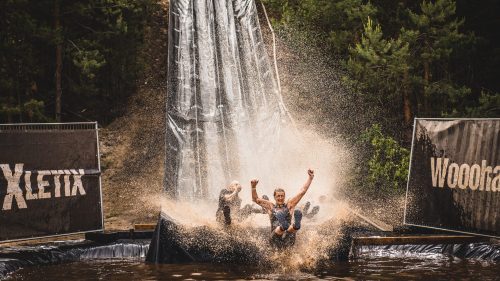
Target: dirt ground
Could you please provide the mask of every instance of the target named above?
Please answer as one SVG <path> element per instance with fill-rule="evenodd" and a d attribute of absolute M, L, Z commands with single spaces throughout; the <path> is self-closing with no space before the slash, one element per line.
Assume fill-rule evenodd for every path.
<path fill-rule="evenodd" d="M 166 75 L 167 68 L 168 6 L 168 0 L 160 0 L 152 16 L 147 22 L 145 34 L 145 46 L 141 54 L 147 69 L 142 78 L 138 82 L 138 88 L 136 93 L 130 97 L 125 114 L 115 120 L 109 125 L 99 130 L 101 155 L 103 199 L 104 204 L 105 230 L 129 229 L 136 223 L 155 223 L 159 209 L 150 199 L 161 192 L 163 183 L 164 157 Z"/>

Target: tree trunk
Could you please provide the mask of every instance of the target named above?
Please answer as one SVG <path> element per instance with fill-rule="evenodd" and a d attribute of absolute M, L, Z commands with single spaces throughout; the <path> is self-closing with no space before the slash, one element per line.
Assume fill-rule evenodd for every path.
<path fill-rule="evenodd" d="M 411 104 L 409 90 L 410 89 L 409 84 L 409 75 L 408 70 L 407 68 L 404 72 L 403 91 L 403 103 L 404 125 L 404 141 L 407 142 L 411 142 L 412 134 L 412 119 Z"/>
<path fill-rule="evenodd" d="M 424 80 L 423 93 L 424 111 L 423 109 L 424 114 L 428 114 L 429 111 L 430 113 L 429 106 L 429 99 L 427 91 L 427 88 L 429 84 L 430 70 L 429 60 L 424 60 Z"/>
<path fill-rule="evenodd" d="M 19 89 L 23 88 L 19 85 L 23 85 L 22 80 L 20 77 L 22 77 L 22 72 L 21 67 L 22 66 L 18 65 L 16 79 L 16 88 L 17 102 L 17 106 L 19 109 L 19 122 L 23 122 L 23 109 L 21 101 L 21 92 L 23 92 Z"/>
<path fill-rule="evenodd" d="M 23 108 L 21 102 L 21 96 L 19 88 L 17 91 L 17 102 L 19 110 L 19 120 L 22 124 L 23 120 L 23 110 L 22 110 Z"/>
<path fill-rule="evenodd" d="M 57 122 L 61 122 L 61 104 L 62 88 L 61 83 L 62 77 L 61 79 L 62 73 L 62 45 L 60 37 L 61 35 L 60 28 L 61 30 L 60 23 L 60 4 L 59 0 L 54 0 L 54 23 L 56 46 L 56 60 L 55 81 L 56 85 L 55 108 L 55 116 Z"/>
<path fill-rule="evenodd" d="M 405 70 L 404 74 L 403 89 L 403 103 L 404 121 L 405 125 L 409 125 L 411 121 L 411 117 L 412 117 L 410 100 L 409 89 L 409 81 L 408 83 L 409 77 L 408 70 Z"/>

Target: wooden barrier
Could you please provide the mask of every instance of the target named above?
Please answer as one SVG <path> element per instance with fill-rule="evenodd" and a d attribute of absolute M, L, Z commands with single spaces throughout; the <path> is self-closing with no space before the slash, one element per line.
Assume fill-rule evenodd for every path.
<path fill-rule="evenodd" d="M 154 230 L 156 226 L 156 224 L 135 224 L 134 226 L 134 230 L 139 230 L 143 231 L 148 230 Z"/>
<path fill-rule="evenodd" d="M 415 244 L 464 244 L 469 243 L 488 242 L 490 239 L 486 237 L 471 236 L 459 235 L 410 235 L 406 236 L 392 236 L 382 237 L 378 236 L 364 237 L 357 237 L 353 238 L 353 246 L 374 245 L 392 245 Z"/>

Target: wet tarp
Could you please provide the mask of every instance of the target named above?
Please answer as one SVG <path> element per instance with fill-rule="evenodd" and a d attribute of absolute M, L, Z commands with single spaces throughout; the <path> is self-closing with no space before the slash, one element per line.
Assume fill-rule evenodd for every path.
<path fill-rule="evenodd" d="M 144 260 L 149 247 L 150 240 L 121 240 L 108 244 L 100 244 L 84 240 L 74 240 L 34 246 L 17 246 L 0 248 L 0 280 L 9 273 L 24 267 L 31 266 L 57 264 L 85 260 L 108 259 L 115 259 L 119 258 Z"/>
<path fill-rule="evenodd" d="M 120 240 L 107 244 L 99 244 L 94 242 L 79 240 L 62 242 L 33 246 L 20 246 L 0 248 L 0 279 L 4 278 L 7 274 L 23 267 L 31 266 L 57 264 L 82 260 L 113 259 L 119 258 L 139 260 L 144 260 L 147 253 L 147 260 L 153 262 L 175 263 L 195 261 L 194 256 L 186 252 L 174 252 L 175 243 L 167 245 L 168 239 L 156 237 L 152 240 Z M 496 262 L 500 261 L 500 244 L 480 243 L 473 243 L 469 244 L 447 244 L 425 245 L 399 245 L 377 246 L 362 246 L 357 249 L 358 254 L 369 257 L 374 254 L 404 258 L 406 253 L 424 253 L 451 255 L 459 258 L 491 261 Z M 345 251 L 349 252 L 349 246 L 339 249 L 331 249 L 329 260 L 346 260 Z M 164 229 L 159 231 L 165 234 L 172 235 L 173 229 L 181 230 L 180 226 L 176 226 L 167 220 L 163 219 Z M 198 254 L 199 261 L 213 261 L 212 256 Z M 254 263 L 258 255 L 252 255 L 250 259 L 239 257 L 240 261 Z M 245 250 L 244 248 L 233 253 L 245 253 L 252 248 Z M 346 245 L 350 245 L 350 240 L 348 236 L 344 238 Z M 220 262 L 231 262 L 220 258 Z"/>
<path fill-rule="evenodd" d="M 270 258 L 274 253 L 281 252 L 287 245 L 270 243 L 270 236 L 269 228 L 239 228 L 227 229 L 205 226 L 190 227 L 181 225 L 166 214 L 161 212 L 147 256 L 146 261 L 154 263 L 167 263 L 171 264 L 189 262 L 208 262 L 232 264 L 272 265 Z M 327 259 L 333 261 L 348 260 L 352 239 L 349 228 L 344 228 L 338 238 L 327 251 Z M 330 233 L 324 228 L 319 234 L 328 239 Z M 304 232 L 298 235 L 306 235 Z"/>
<path fill-rule="evenodd" d="M 168 34 L 168 87 L 166 103 L 167 108 L 165 189 L 177 198 L 208 197 L 216 198 L 219 189 L 231 180 L 243 175 L 258 175 L 260 169 L 272 167 L 281 127 L 286 120 L 283 105 L 271 63 L 262 38 L 256 6 L 254 0 L 171 0 L 170 5 Z"/>
<path fill-rule="evenodd" d="M 227 232 L 206 226 L 192 227 L 184 227 L 176 222 L 165 213 L 161 213 L 146 259 L 146 261 L 156 263 L 173 263 L 196 262 L 213 262 L 237 264 L 259 264 L 266 260 L 266 257 L 259 247 L 246 239 L 241 239 L 246 235 L 234 235 L 235 233 Z M 256 235 L 260 236 L 263 234 L 260 230 Z"/>
<path fill-rule="evenodd" d="M 357 249 L 357 255 L 365 255 L 369 256 L 374 253 L 381 255 L 399 257 L 397 256 L 404 257 L 404 253 L 442 254 L 465 259 L 472 259 L 490 261 L 496 262 L 500 261 L 500 244 L 482 243 L 472 243 L 468 244 L 439 244 L 417 245 L 397 245 L 375 246 L 362 246 Z"/>

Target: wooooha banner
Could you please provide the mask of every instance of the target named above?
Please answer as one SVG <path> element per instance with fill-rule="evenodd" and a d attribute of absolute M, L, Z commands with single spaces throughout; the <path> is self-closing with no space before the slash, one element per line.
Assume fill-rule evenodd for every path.
<path fill-rule="evenodd" d="M 405 213 L 405 223 L 407 224 L 494 236 L 500 236 L 500 139 L 500 119 L 461 119 L 457 120 L 443 119 L 416 119 L 413 140 L 410 173 L 407 190 L 407 199 Z"/>

